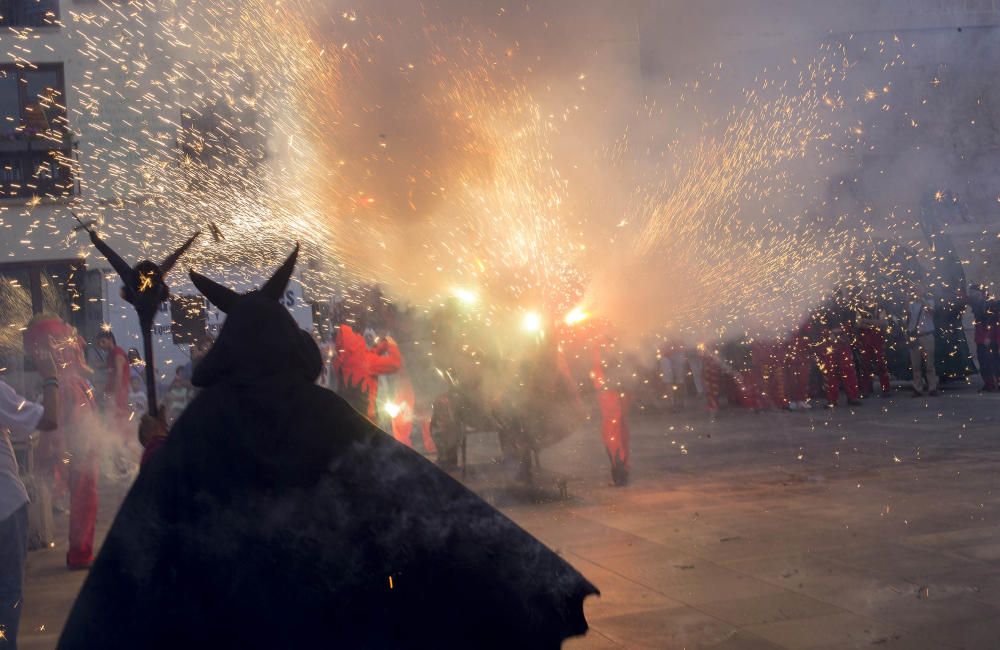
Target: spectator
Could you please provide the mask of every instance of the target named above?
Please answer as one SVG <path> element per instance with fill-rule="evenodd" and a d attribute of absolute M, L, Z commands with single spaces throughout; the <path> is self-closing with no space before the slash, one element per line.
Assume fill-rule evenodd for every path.
<path fill-rule="evenodd" d="M 858 313 L 857 326 L 855 333 L 855 343 L 859 354 L 860 364 L 859 373 L 861 380 L 860 385 L 861 393 L 865 396 L 870 396 L 874 394 L 873 381 L 877 375 L 882 397 L 888 397 L 890 390 L 890 384 L 886 352 L 885 321 L 880 318 L 880 310 L 877 304 L 873 304 Z"/>
<path fill-rule="evenodd" d="M 759 402 L 762 408 L 771 408 L 783 410 L 790 410 L 790 403 L 786 392 L 784 363 L 786 362 L 784 344 L 777 341 L 758 336 L 751 341 L 751 358 L 754 383 L 759 391 Z"/>
<path fill-rule="evenodd" d="M 660 375 L 665 385 L 671 411 L 679 412 L 684 404 L 684 394 L 686 387 L 687 365 L 687 356 L 683 345 L 676 342 L 667 342 L 662 347 L 659 355 Z"/>
<path fill-rule="evenodd" d="M 128 362 L 130 367 L 130 373 L 131 377 L 137 377 L 143 380 L 143 375 L 145 364 L 136 348 L 130 348 L 127 353 Z"/>
<path fill-rule="evenodd" d="M 628 484 L 630 464 L 630 433 L 627 422 L 629 395 L 617 387 L 612 387 L 605 377 L 604 366 L 601 356 L 601 350 L 606 344 L 595 342 L 591 349 L 592 363 L 591 378 L 598 400 L 602 422 L 602 439 L 611 464 L 611 474 L 614 485 L 621 487 Z"/>
<path fill-rule="evenodd" d="M 124 431 L 130 415 L 128 404 L 128 398 L 130 383 L 130 363 L 124 350 L 118 346 L 113 332 L 109 330 L 103 330 L 96 336 L 96 345 L 105 354 L 107 367 L 105 382 L 102 393 L 105 411 L 112 419 L 118 431 Z"/>
<path fill-rule="evenodd" d="M 751 345 L 751 338 L 747 336 L 725 342 L 722 348 L 722 357 L 727 361 L 731 368 L 728 396 L 729 404 L 736 404 L 759 413 L 765 407 L 761 389 L 756 380 L 753 365 Z"/>
<path fill-rule="evenodd" d="M 998 344 L 999 334 L 996 320 L 997 312 L 997 301 L 991 301 L 985 287 L 975 284 L 970 287 L 969 296 L 969 305 L 974 315 L 974 339 L 976 346 L 980 372 L 983 382 L 983 392 L 995 392 L 998 388 L 998 375 L 1000 375 L 1000 350 Z"/>
<path fill-rule="evenodd" d="M 815 356 L 813 335 L 814 329 L 811 322 L 807 319 L 798 329 L 791 334 L 785 343 L 784 358 L 785 384 L 789 406 L 789 410 L 808 410 L 812 408 L 809 399 L 809 387 L 810 373 Z"/>
<path fill-rule="evenodd" d="M 70 570 L 88 569 L 94 561 L 93 549 L 98 501 L 97 489 L 98 461 L 95 441 L 90 434 L 96 427 L 93 388 L 85 376 L 92 372 L 83 360 L 83 342 L 74 329 L 57 316 L 39 315 L 30 322 L 24 336 L 26 353 L 36 356 L 50 354 L 56 362 L 60 391 L 59 427 L 49 437 L 48 445 L 43 441 L 36 456 L 40 470 L 54 476 L 57 467 L 62 469 L 64 456 L 69 452 L 68 485 L 70 494 L 69 547 L 67 553 L 67 565 Z"/>
<path fill-rule="evenodd" d="M 131 413 L 135 416 L 142 416 L 148 412 L 148 400 L 144 384 L 140 378 L 133 376 L 130 383 L 129 402 L 129 406 Z"/>
<path fill-rule="evenodd" d="M 212 347 L 214 345 L 215 339 L 212 335 L 206 335 L 200 338 L 192 348 L 191 353 L 191 366 L 192 372 L 196 369 L 198 365 Z"/>
<path fill-rule="evenodd" d="M 166 422 L 171 426 L 187 407 L 193 397 L 193 387 L 190 381 L 190 372 L 187 364 L 176 367 L 174 378 L 164 399 L 164 406 L 166 413 Z"/>
<path fill-rule="evenodd" d="M 703 343 L 699 343 L 696 348 L 702 373 L 702 379 L 707 411 L 710 419 L 714 421 L 718 414 L 723 387 L 724 367 L 716 347 Z"/>
<path fill-rule="evenodd" d="M 914 397 L 922 397 L 925 392 L 931 396 L 938 396 L 938 380 L 935 368 L 934 314 L 935 304 L 925 285 L 919 283 L 914 286 L 914 296 L 908 307 L 907 331 L 913 377 L 913 389 Z M 921 369 L 921 365 L 926 365 L 926 382 Z"/>
<path fill-rule="evenodd" d="M 696 396 L 701 397 L 705 395 L 704 375 L 703 366 L 703 354 L 697 347 L 687 354 L 687 359 L 695 389 Z"/>
<path fill-rule="evenodd" d="M 969 348 L 968 339 L 961 320 L 968 304 L 968 299 L 963 289 L 960 287 L 954 291 L 939 291 L 935 305 L 934 321 L 935 331 L 935 370 L 941 385 L 952 379 L 965 382 L 968 376 L 976 371 Z"/>
<path fill-rule="evenodd" d="M 854 406 L 861 405 L 856 372 L 850 342 L 850 334 L 854 324 L 855 315 L 848 305 L 845 290 L 838 289 L 817 315 L 816 327 L 820 336 L 819 355 L 820 368 L 823 374 L 827 400 L 826 408 L 833 408 L 837 405 L 839 397 L 839 385 L 843 384 L 848 404 Z"/>
<path fill-rule="evenodd" d="M 58 426 L 59 385 L 55 364 L 50 354 L 40 354 L 35 359 L 36 368 L 42 377 L 43 395 L 41 404 L 30 402 L 21 397 L 6 382 L 0 381 L 0 637 L 7 640 L 5 648 L 16 650 L 20 614 L 23 609 L 22 594 L 28 544 L 28 494 L 19 476 L 16 459 L 11 443 L 25 440 L 34 430 L 51 431 Z"/>
<path fill-rule="evenodd" d="M 138 431 L 138 439 L 143 449 L 140 466 L 145 466 L 149 459 L 157 453 L 166 440 L 168 433 L 168 429 L 165 419 L 165 411 L 161 407 L 156 418 L 146 414 L 141 416 Z"/>

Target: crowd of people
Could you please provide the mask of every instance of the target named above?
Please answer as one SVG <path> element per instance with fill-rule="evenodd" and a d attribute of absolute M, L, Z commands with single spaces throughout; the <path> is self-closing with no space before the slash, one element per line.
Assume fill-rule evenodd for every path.
<path fill-rule="evenodd" d="M 475 345 L 474 329 L 452 308 L 432 314 L 427 331 L 408 323 L 434 352 L 413 357 L 418 366 L 432 364 L 434 374 L 418 367 L 413 382 L 406 371 L 402 349 L 388 332 L 386 322 L 402 329 L 407 314 L 394 309 L 379 293 L 353 318 L 365 332 L 361 335 L 345 322 L 332 328 L 328 341 L 320 344 L 330 365 L 322 381 L 403 443 L 435 456 L 442 468 L 453 469 L 459 465 L 458 453 L 468 430 L 497 430 L 506 461 L 514 463 L 523 479 L 532 454 L 584 422 L 588 413 L 597 414 L 615 485 L 627 485 L 630 459 L 629 420 L 633 406 L 663 406 L 677 412 L 699 403 L 715 418 L 722 408 L 801 411 L 816 407 L 861 406 L 868 399 L 891 396 L 893 382 L 908 381 L 911 395 L 936 398 L 945 382 L 967 386 L 972 372 L 980 373 L 982 392 L 1000 390 L 1000 304 L 979 284 L 949 293 L 920 281 L 909 284 L 906 297 L 891 304 L 859 290 L 837 289 L 783 337 L 752 336 L 697 343 L 669 341 L 657 345 L 655 370 L 639 356 L 628 360 L 609 323 L 589 323 L 550 333 L 550 341 L 520 348 L 517 363 Z M 974 363 L 962 318 L 970 311 L 978 367 Z"/>
<path fill-rule="evenodd" d="M 967 383 L 970 373 L 979 372 L 982 392 L 998 391 L 997 370 L 1000 364 L 1000 303 L 990 297 L 985 287 L 975 285 L 949 299 L 941 299 L 924 284 L 914 283 L 911 298 L 897 310 L 840 289 L 810 314 L 786 337 L 748 336 L 715 344 L 705 342 L 691 347 L 677 342 L 664 344 L 658 352 L 658 374 L 664 389 L 663 398 L 673 410 L 680 410 L 695 397 L 703 400 L 710 413 L 715 414 L 723 403 L 756 411 L 772 409 L 809 410 L 817 401 L 826 408 L 837 408 L 843 393 L 846 406 L 861 406 L 866 398 L 890 396 L 892 378 L 909 382 L 913 397 L 938 397 L 944 381 Z M 962 319 L 967 308 L 971 313 L 978 368 L 973 363 Z"/>

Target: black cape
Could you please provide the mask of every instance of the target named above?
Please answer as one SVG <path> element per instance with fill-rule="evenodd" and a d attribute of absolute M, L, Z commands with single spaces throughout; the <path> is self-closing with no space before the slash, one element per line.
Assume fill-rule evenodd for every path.
<path fill-rule="evenodd" d="M 333 393 L 312 384 L 320 368 L 319 350 L 279 304 L 261 295 L 261 289 L 224 306 L 230 313 L 216 344 L 195 371 L 194 381 L 205 387 L 176 422 L 162 448 L 146 463 L 126 498 L 74 606 L 59 643 L 59 648 L 558 648 L 564 638 L 586 632 L 582 600 L 598 591 L 564 560 L 426 459 L 383 433 Z"/>

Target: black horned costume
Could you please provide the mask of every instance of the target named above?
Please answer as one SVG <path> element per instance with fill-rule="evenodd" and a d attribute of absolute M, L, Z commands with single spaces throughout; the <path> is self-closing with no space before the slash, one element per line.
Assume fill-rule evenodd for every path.
<path fill-rule="evenodd" d="M 193 272 L 194 284 L 228 317 L 214 346 L 197 367 L 192 381 L 203 389 L 175 423 L 164 445 L 148 460 L 126 498 L 74 606 L 58 645 L 64 648 L 558 648 L 565 638 L 586 632 L 583 598 L 598 591 L 563 559 L 423 457 L 383 433 L 339 397 L 314 383 L 322 367 L 317 345 L 277 300 L 293 272 L 295 252 L 261 289 L 241 295 Z"/>

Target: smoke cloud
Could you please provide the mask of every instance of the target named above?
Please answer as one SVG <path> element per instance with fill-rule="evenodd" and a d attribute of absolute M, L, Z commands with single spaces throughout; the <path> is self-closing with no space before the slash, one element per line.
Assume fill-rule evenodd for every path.
<path fill-rule="evenodd" d="M 277 9 L 266 2 L 196 4 L 160 21 L 160 43 L 195 45 L 143 74 L 184 89 L 173 103 L 223 123 L 213 131 L 184 126 L 186 166 L 173 167 L 174 149 L 142 157 L 149 173 L 142 190 L 159 185 L 160 216 L 123 204 L 93 206 L 125 237 L 132 221 L 178 233 L 210 220 L 227 233 L 226 241 L 196 250 L 191 263 L 217 264 L 219 256 L 264 267 L 295 238 L 305 241 L 314 298 L 377 281 L 396 299 L 433 306 L 457 288 L 476 292 L 495 323 L 536 308 L 555 321 L 577 304 L 635 334 L 653 329 L 689 339 L 785 331 L 836 284 L 859 274 L 850 268 L 852 254 L 883 239 L 899 239 L 919 255 L 933 257 L 922 222 L 927 198 L 944 189 L 956 196 L 968 224 L 985 224 L 997 208 L 1000 189 L 988 173 L 995 151 L 996 92 L 980 70 L 995 52 L 997 34 L 972 12 L 943 13 L 898 0 L 878 4 L 849 0 L 818 4 L 780 0 L 686 2 L 542 2 L 511 5 L 489 2 L 377 0 L 358 10 L 319 0 L 296 0 Z M 215 139 L 241 142 L 224 150 L 239 165 L 198 162 Z M 93 183 L 121 196 L 138 187 L 130 175 Z M 245 164 L 263 149 L 264 164 Z M 978 225 L 960 243 L 977 240 Z M 121 139 L 111 149 L 134 146 Z"/>

